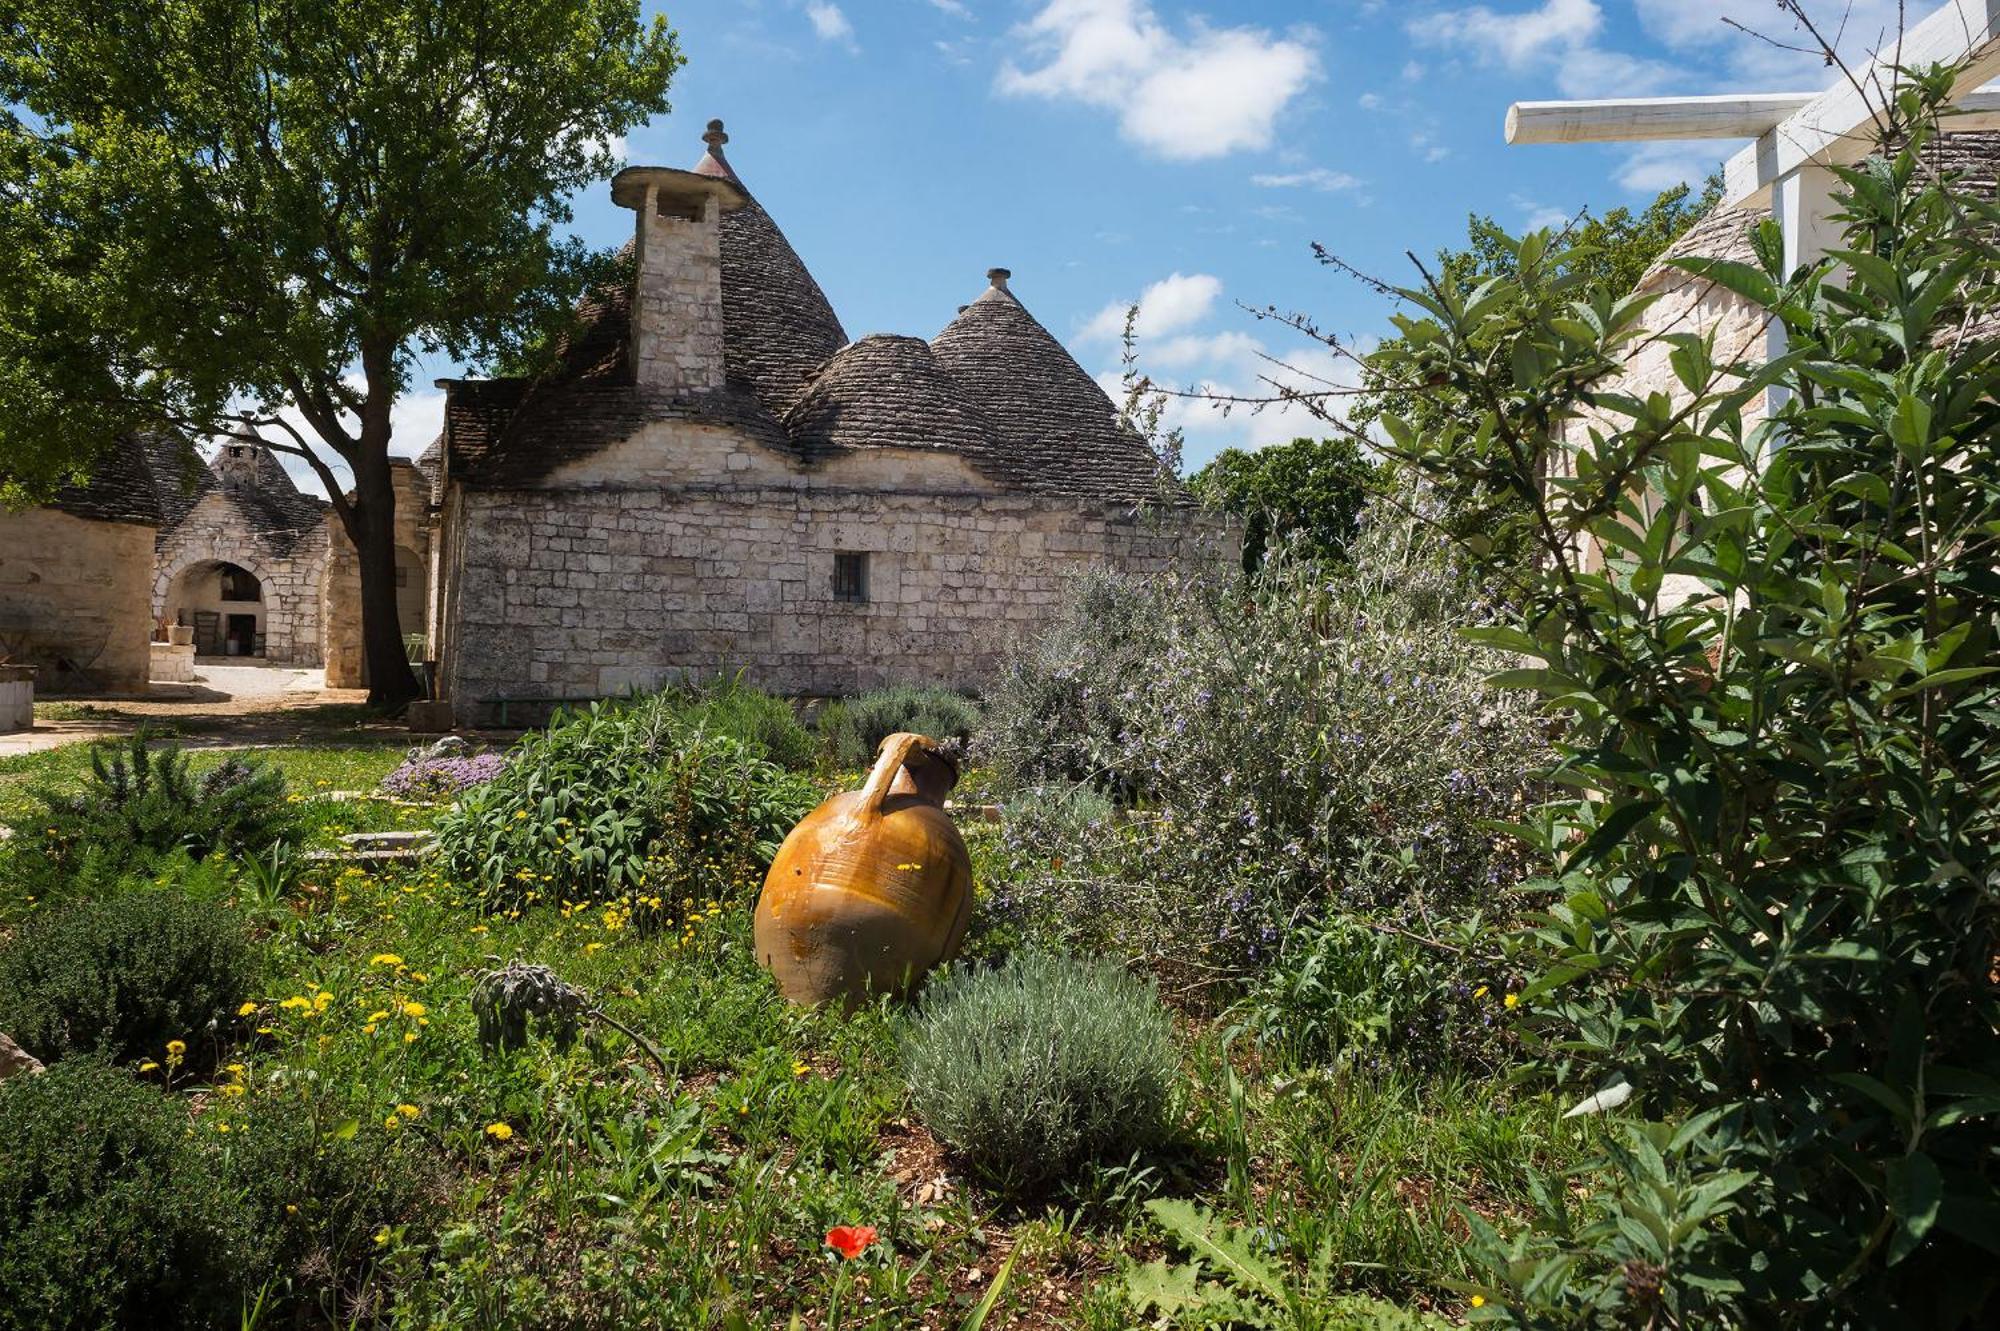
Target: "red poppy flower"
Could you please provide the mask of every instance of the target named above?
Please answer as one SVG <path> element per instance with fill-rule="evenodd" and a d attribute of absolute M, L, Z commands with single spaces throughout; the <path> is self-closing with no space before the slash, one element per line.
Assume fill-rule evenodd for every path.
<path fill-rule="evenodd" d="M 827 1232 L 825 1238 L 826 1244 L 839 1252 L 844 1259 L 853 1260 L 877 1241 L 877 1230 L 871 1226 L 853 1226 L 843 1225 L 834 1227 Z"/>

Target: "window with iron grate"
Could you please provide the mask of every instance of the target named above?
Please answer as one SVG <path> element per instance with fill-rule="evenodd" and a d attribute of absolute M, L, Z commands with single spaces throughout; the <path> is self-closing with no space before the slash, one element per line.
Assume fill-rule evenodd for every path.
<path fill-rule="evenodd" d="M 860 603 L 868 600 L 868 555 L 864 552 L 835 552 L 832 585 L 833 596 L 837 600 Z"/>

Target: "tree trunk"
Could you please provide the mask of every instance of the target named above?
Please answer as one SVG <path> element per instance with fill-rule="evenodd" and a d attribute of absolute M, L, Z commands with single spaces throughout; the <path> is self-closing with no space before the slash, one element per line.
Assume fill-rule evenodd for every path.
<path fill-rule="evenodd" d="M 378 450 L 364 450 L 355 463 L 355 490 L 348 532 L 357 552 L 360 574 L 363 648 L 371 706 L 384 710 L 397 710 L 420 695 L 420 687 L 407 659 L 397 602 L 395 551 L 394 494 L 385 446 Z"/>

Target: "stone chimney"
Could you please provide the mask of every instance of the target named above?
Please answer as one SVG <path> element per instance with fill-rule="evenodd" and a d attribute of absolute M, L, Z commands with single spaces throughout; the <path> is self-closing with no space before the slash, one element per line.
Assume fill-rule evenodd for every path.
<path fill-rule="evenodd" d="M 741 206 L 746 196 L 732 179 L 664 168 L 627 168 L 613 180 L 613 202 L 635 210 L 635 274 L 630 355 L 635 378 L 641 386 L 676 392 L 716 390 L 724 386 L 723 332 L 720 275 L 720 219 L 723 212 Z M 720 123 L 711 121 L 710 146 L 719 151 Z"/>

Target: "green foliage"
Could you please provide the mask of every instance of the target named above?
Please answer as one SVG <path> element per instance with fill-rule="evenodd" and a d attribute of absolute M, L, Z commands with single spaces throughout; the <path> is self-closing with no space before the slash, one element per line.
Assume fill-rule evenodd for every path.
<path fill-rule="evenodd" d="M 1520 831 L 1555 860 L 1523 1005 L 1555 1071 L 1627 1080 L 1647 1115 L 1701 1124 L 1701 1148 L 1672 1185 L 1683 1198 L 1707 1198 L 1703 1259 L 1630 1284 L 1609 1259 L 1609 1230 L 1558 1232 L 1532 1272 L 1505 1268 L 1512 1318 L 1525 1325 L 1661 1324 L 1660 1308 L 1703 1308 L 1700 1320 L 1798 1325 L 1989 1325 L 2000 1305 L 1992 1116 L 2000 1109 L 2000 991 L 1991 980 L 2000 927 L 2000 412 L 2000 338 L 1965 314 L 2000 306 L 1999 214 L 1926 161 L 1949 74 L 1931 73 L 1899 97 L 1897 149 L 1840 174 L 1846 245 L 1828 260 L 1787 274 L 1773 225 L 1755 233 L 1759 264 L 1685 260 L 1681 266 L 1774 312 L 1790 348 L 1770 364 L 1730 364 L 1711 335 L 1667 332 L 1676 394 L 1622 395 L 1604 385 L 1641 336 L 1643 301 L 1578 287 L 1565 257 L 1535 235 L 1514 246 L 1518 277 L 1475 293 L 1458 281 L 1404 295 L 1426 311 L 1397 363 L 1442 364 L 1492 405 L 1474 422 L 1383 422 L 1412 466 L 1504 486 L 1545 534 L 1512 621 L 1474 636 L 1524 661 L 1499 681 L 1542 694 L 1565 718 L 1560 775 L 1575 795 L 1537 810 Z M 1741 1292 L 1707 1281 L 1709 1267 L 1726 1270 Z M 1496 365 L 1489 350 L 1504 338 L 1515 352 Z M 1644 1178 L 1661 1173 L 1635 1139 Z"/>
<path fill-rule="evenodd" d="M 9 849 L 10 873 L 20 888 L 45 900 L 76 894 L 94 884 L 102 888 L 129 874 L 149 874 L 166 859 L 181 852 L 198 861 L 219 853 L 262 854 L 278 841 L 297 832 L 298 819 L 287 802 L 284 775 L 273 768 L 231 757 L 196 777 L 187 754 L 136 734 L 124 747 L 100 746 L 90 749 L 90 774 L 79 791 L 45 787 L 36 792 L 41 808 L 28 816 Z"/>
<path fill-rule="evenodd" d="M 1325 1249 L 1303 1281 L 1297 1281 L 1271 1259 L 1268 1249 L 1254 1234 L 1219 1220 L 1214 1214 L 1184 1199 L 1159 1199 L 1145 1203 L 1149 1217 L 1189 1259 L 1179 1264 L 1161 1258 L 1127 1271 L 1125 1291 L 1136 1311 L 1161 1317 L 1157 1325 L 1188 1328 L 1207 1327 L 1289 1328 L 1295 1331 L 1421 1331 L 1446 1324 L 1364 1297 L 1334 1297 L 1335 1278 Z"/>
<path fill-rule="evenodd" d="M 251 1131 L 219 1132 L 208 1116 L 191 1123 L 186 1105 L 93 1060 L 77 1058 L 0 1086 L 0 1137 L 8 1142 L 8 1169 L 0 1173 L 0 1306 L 0 1328 L 205 1328 L 233 1324 L 254 1304 L 340 1319 L 370 1306 L 363 1294 L 381 1226 L 422 1218 L 422 1190 L 431 1171 L 382 1138 L 330 1132 L 299 1102 L 270 1105 Z"/>
<path fill-rule="evenodd" d="M 1296 1064 L 1385 1060 L 1406 1069 L 1498 1067 L 1502 1062 L 1506 986 L 1502 967 L 1486 959 L 1491 927 L 1477 912 L 1450 926 L 1451 940 L 1420 940 L 1407 933 L 1376 927 L 1353 915 L 1334 915 L 1315 928 L 1302 928 L 1284 940 L 1276 961 L 1252 981 L 1233 1011 L 1241 1027 Z"/>
<path fill-rule="evenodd" d="M 1465 651 L 1457 630 L 1490 614 L 1477 585 L 1427 531 L 1389 517 L 1367 527 L 1339 574 L 1279 555 L 1247 586 L 1234 573 L 1143 579 L 1103 576 L 1087 584 L 1060 620 L 1009 663 L 993 694 L 984 751 L 1022 792 L 1089 785 L 1129 806 L 1120 819 L 1090 814 L 1070 794 L 1027 799 L 1028 808 L 1007 822 L 987 910 L 1069 950 L 1136 956 L 1169 969 L 1177 989 L 1253 974 L 1271 965 L 1294 932 L 1341 911 L 1367 912 L 1384 925 L 1426 935 L 1503 897 L 1523 873 L 1520 853 L 1497 845 L 1487 822 L 1514 814 L 1543 746 L 1532 711 L 1487 687 L 1481 658 Z"/>
<path fill-rule="evenodd" d="M 1268 549 L 1281 542 L 1292 542 L 1300 556 L 1330 563 L 1343 563 L 1358 532 L 1362 509 L 1383 484 L 1381 470 L 1351 438 L 1342 437 L 1320 440 L 1303 438 L 1253 451 L 1227 449 L 1189 479 L 1189 489 L 1207 504 L 1244 521 L 1242 560 L 1246 573 L 1262 567 Z"/>
<path fill-rule="evenodd" d="M 993 970 L 960 970 L 933 984 L 912 1022 L 904 1050 L 905 1072 L 915 1109 L 939 1139 L 960 1153 L 974 1173 L 1007 1190 L 1023 1194 L 1062 1180 L 1092 1161 L 1123 1160 L 1164 1140 L 1178 1063 L 1171 1020 L 1153 988 L 1110 963 L 1021 950 Z"/>
<path fill-rule="evenodd" d="M 52 1066 L 44 1075 L 15 1077 L 0 1085 L 0 1139 L 7 1141 L 7 1168 L 0 1171 L 0 1302 L 0 1327 L 12 1331 L 47 1331 L 52 1328 L 208 1328 L 234 1320 L 254 1244 L 241 1205 L 213 1183 L 207 1158 L 190 1138 L 185 1109 L 128 1075 L 83 1058 Z"/>
<path fill-rule="evenodd" d="M 699 729 L 737 739 L 754 754 L 793 771 L 812 768 L 818 747 L 790 702 L 746 685 L 740 676 L 731 676 L 686 689 L 682 709 Z"/>
<path fill-rule="evenodd" d="M 518 908 L 528 903 L 658 898 L 673 909 L 681 897 L 741 897 L 753 891 L 786 832 L 815 802 L 810 783 L 757 755 L 739 740 L 703 729 L 701 707 L 671 692 L 561 716 L 547 731 L 530 734 L 514 747 L 503 775 L 466 793 L 437 823 L 439 853 L 449 874 L 476 887 L 490 909 Z"/>
<path fill-rule="evenodd" d="M 1427 277 L 1469 292 L 1498 279 L 1488 291 L 1496 300 L 1477 330 L 1480 377 L 1467 376 L 1452 360 L 1423 354 L 1436 344 L 1431 321 L 1422 313 L 1394 317 L 1398 331 L 1362 363 L 1362 392 L 1354 401 L 1348 423 L 1363 430 L 1393 415 L 1434 440 L 1451 439 L 1459 457 L 1451 470 L 1426 469 L 1426 475 L 1446 501 L 1449 529 L 1505 565 L 1531 558 L 1534 538 L 1528 512 L 1482 455 L 1494 444 L 1476 432 L 1496 369 L 1511 366 L 1513 345 L 1553 311 L 1546 301 L 1566 299 L 1587 287 L 1620 295 L 1632 291 L 1679 236 L 1714 207 L 1721 194 L 1720 176 L 1712 176 L 1697 195 L 1685 184 L 1668 188 L 1637 214 L 1621 206 L 1599 216 L 1586 214 L 1558 231 L 1542 231 L 1540 245 L 1549 267 L 1538 284 L 1521 284 L 1517 246 L 1491 217 L 1470 216 L 1466 249 L 1440 251 Z"/>
<path fill-rule="evenodd" d="M 823 748 L 833 763 L 846 769 L 871 766 L 882 742 L 889 734 L 906 732 L 922 734 L 940 742 L 968 740 L 981 725 L 981 713 L 977 704 L 962 694 L 944 687 L 900 685 L 828 704 L 821 710 L 817 723 Z"/>
<path fill-rule="evenodd" d="M 239 917 L 220 905 L 188 899 L 173 891 L 140 888 L 98 902 L 76 903 L 34 916 L 0 954 L 0 1028 L 45 1062 L 88 1051 L 119 1062 L 147 1058 L 166 1062 L 168 1041 L 183 1041 L 190 1073 L 213 1067 L 219 1056 L 226 1020 L 255 987 L 260 969 Z"/>

